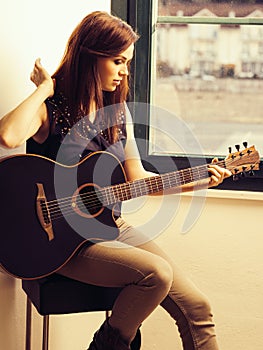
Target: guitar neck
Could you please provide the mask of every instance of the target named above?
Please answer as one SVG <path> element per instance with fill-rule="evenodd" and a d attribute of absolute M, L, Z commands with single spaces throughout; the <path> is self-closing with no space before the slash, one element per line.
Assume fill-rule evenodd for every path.
<path fill-rule="evenodd" d="M 119 202 L 125 201 L 147 195 L 149 195 L 173 188 L 179 188 L 186 184 L 201 180 L 209 177 L 207 167 L 208 169 L 208 164 L 163 174 L 127 182 L 112 186 L 106 187 L 101 190 L 100 196 L 102 201 L 104 205 L 108 205 L 113 204 Z M 224 167 L 224 163 L 220 165 Z"/>

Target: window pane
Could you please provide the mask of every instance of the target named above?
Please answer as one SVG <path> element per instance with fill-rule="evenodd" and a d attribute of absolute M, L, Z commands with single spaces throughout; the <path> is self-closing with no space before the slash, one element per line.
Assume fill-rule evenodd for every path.
<path fill-rule="evenodd" d="M 171 154 L 184 153 L 181 145 L 176 145 L 176 132 L 178 132 L 178 119 L 185 123 L 186 128 L 180 128 L 180 132 L 185 132 L 185 142 L 188 147 L 193 138 L 199 142 L 204 155 L 225 155 L 229 146 L 246 141 L 250 144 L 254 144 L 259 148 L 263 148 L 263 101 L 262 97 L 263 79 L 263 26 L 259 25 L 215 24 L 174 23 L 170 24 L 159 23 L 156 30 L 154 47 L 155 67 L 154 77 L 152 83 L 152 103 L 171 113 L 152 114 L 151 121 L 152 128 L 151 135 L 151 152 L 160 154 L 160 148 Z M 245 7 L 253 10 L 253 15 L 263 14 L 263 7 L 255 1 L 247 1 Z M 170 8 L 170 14 L 179 9 L 177 1 L 159 1 L 159 8 Z M 243 1 L 231 1 L 232 10 L 240 15 L 240 8 L 245 8 L 239 4 Z M 219 6 L 220 1 L 215 2 L 198 1 L 198 7 L 203 2 L 203 8 L 207 8 L 208 4 Z M 168 130 L 174 133 L 174 140 L 167 134 Z M 252 13 L 243 12 L 243 16 L 248 16 Z M 190 153 L 199 154 L 196 150 L 192 149 Z M 182 6 L 188 3 L 189 8 L 189 2 L 185 1 Z"/>
<path fill-rule="evenodd" d="M 263 1 L 259 0 L 234 0 L 230 1 L 210 0 L 183 0 L 179 1 L 175 0 L 158 0 L 158 16 L 194 16 L 205 17 L 209 16 L 224 17 L 246 17 L 247 15 L 255 17 L 262 17 L 262 9 Z"/>

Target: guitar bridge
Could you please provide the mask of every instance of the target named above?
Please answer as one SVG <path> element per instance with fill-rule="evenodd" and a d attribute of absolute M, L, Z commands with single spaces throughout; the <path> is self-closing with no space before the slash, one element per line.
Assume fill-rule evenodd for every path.
<path fill-rule="evenodd" d="M 50 242 L 54 238 L 54 234 L 49 210 L 47 204 L 47 202 L 44 190 L 43 184 L 37 183 L 38 193 L 37 195 L 36 206 L 38 218 L 42 227 L 47 234 L 47 235 Z"/>

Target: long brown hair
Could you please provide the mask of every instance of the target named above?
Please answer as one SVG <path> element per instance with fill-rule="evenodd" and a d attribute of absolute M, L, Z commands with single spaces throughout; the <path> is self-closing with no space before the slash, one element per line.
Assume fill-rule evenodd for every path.
<path fill-rule="evenodd" d="M 138 40 L 138 36 L 132 28 L 124 21 L 106 12 L 99 11 L 95 11 L 86 16 L 78 25 L 72 33 L 68 41 L 64 55 L 60 64 L 53 76 L 56 80 L 58 90 L 62 91 L 68 101 L 71 121 L 73 125 L 78 119 L 80 114 L 88 115 L 91 101 L 95 101 L 97 110 L 101 109 L 107 105 L 122 104 L 127 98 L 129 90 L 128 81 L 126 75 L 114 92 L 103 92 L 97 68 L 97 61 L 98 57 L 113 57 L 118 55 Z M 108 136 L 112 143 L 116 140 L 116 124 L 117 112 L 113 115 L 105 117 L 108 129 Z"/>

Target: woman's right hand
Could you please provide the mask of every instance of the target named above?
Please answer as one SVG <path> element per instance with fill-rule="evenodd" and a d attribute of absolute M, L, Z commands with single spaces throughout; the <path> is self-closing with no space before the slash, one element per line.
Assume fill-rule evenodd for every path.
<path fill-rule="evenodd" d="M 53 96 L 55 88 L 55 79 L 52 79 L 52 77 L 50 75 L 42 65 L 40 61 L 40 58 L 38 58 L 37 60 L 36 58 L 35 64 L 33 70 L 30 75 L 30 79 L 36 86 L 37 87 L 40 85 L 44 85 L 49 88 L 48 89 L 49 93 L 48 97 L 49 97 Z"/>

